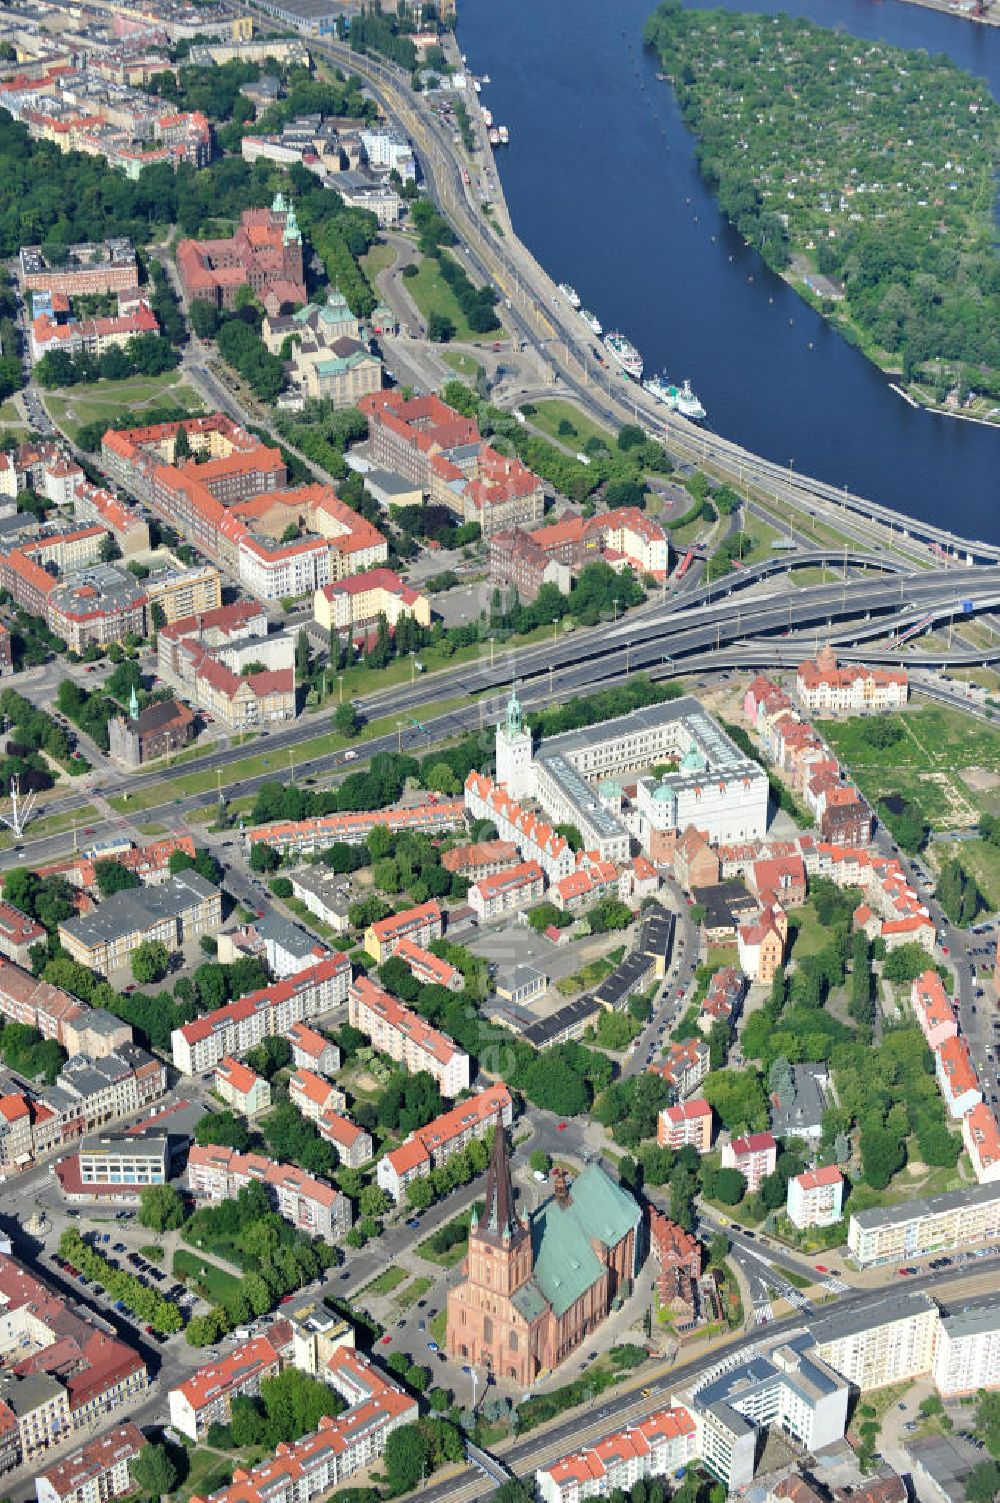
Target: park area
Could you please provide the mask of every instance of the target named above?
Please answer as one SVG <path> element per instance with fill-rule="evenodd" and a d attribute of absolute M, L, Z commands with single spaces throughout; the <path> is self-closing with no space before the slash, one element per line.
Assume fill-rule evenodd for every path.
<path fill-rule="evenodd" d="M 862 717 L 817 722 L 817 727 L 875 808 L 883 800 L 902 800 L 914 807 L 933 830 L 966 829 L 976 824 L 981 813 L 1000 813 L 1000 731 L 957 710 L 921 702 L 918 697 L 908 711 L 894 716 Z"/>
<path fill-rule="evenodd" d="M 118 381 L 99 381 L 45 394 L 45 405 L 54 423 L 75 440 L 81 428 L 98 421 L 106 420 L 109 424 L 123 413 L 134 416 L 136 423 L 141 423 L 143 411 L 166 406 L 181 406 L 193 414 L 202 411 L 203 405 L 194 389 L 186 381 L 178 370 L 155 376 L 138 376 Z"/>

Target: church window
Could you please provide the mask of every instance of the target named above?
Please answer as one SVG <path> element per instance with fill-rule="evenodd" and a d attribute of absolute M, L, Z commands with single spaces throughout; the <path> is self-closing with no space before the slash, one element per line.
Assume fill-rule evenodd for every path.
<path fill-rule="evenodd" d="M 516 1331 L 510 1330 L 508 1341 L 509 1348 L 512 1352 L 516 1352 L 518 1349 L 518 1339 Z"/>
<path fill-rule="evenodd" d="M 485 1316 L 483 1324 L 483 1339 L 485 1343 L 491 1343 L 493 1340 L 493 1322 L 491 1316 Z"/>

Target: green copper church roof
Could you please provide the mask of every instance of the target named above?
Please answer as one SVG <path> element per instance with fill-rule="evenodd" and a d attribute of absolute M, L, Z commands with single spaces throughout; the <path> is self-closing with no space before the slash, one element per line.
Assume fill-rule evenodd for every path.
<path fill-rule="evenodd" d="M 603 1266 L 591 1243 L 596 1241 L 610 1247 L 617 1245 L 640 1220 L 640 1211 L 634 1199 L 595 1162 L 587 1165 L 572 1183 L 569 1203 L 561 1207 L 554 1198 L 547 1201 L 532 1218 L 534 1278 L 557 1318 L 561 1316 L 600 1278 Z"/>
<path fill-rule="evenodd" d="M 543 1315 L 548 1307 L 548 1302 L 533 1277 L 520 1287 L 511 1298 L 515 1307 L 524 1319 L 530 1324 Z"/>

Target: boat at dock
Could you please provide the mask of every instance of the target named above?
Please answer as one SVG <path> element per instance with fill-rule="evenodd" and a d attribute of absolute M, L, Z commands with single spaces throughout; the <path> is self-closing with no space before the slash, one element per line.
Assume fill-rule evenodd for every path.
<path fill-rule="evenodd" d="M 493 119 L 492 112 L 484 106 L 482 109 L 482 115 L 483 121 L 487 128 L 493 127 Z"/>
<path fill-rule="evenodd" d="M 565 282 L 558 284 L 558 289 L 573 308 L 578 310 L 581 305 L 579 296 L 575 289 L 569 284 Z"/>
<path fill-rule="evenodd" d="M 637 381 L 641 380 L 643 368 L 642 356 L 628 338 L 619 331 L 610 331 L 604 338 L 604 343 L 609 352 L 626 374 Z"/>
<path fill-rule="evenodd" d="M 603 329 L 600 321 L 595 314 L 585 308 L 579 308 L 580 316 L 585 323 L 598 338 L 602 335 Z"/>
<path fill-rule="evenodd" d="M 668 381 L 665 375 L 656 375 L 642 382 L 643 389 L 672 411 L 693 421 L 702 421 L 706 415 L 706 411 L 693 391 L 689 380 L 685 380 L 682 386 L 678 387 Z"/>
<path fill-rule="evenodd" d="M 509 128 L 505 125 L 501 125 L 498 130 L 500 144 L 505 145 L 509 144 L 510 137 L 509 134 Z"/>
<path fill-rule="evenodd" d="M 500 134 L 498 129 L 492 126 L 488 131 L 488 138 L 491 146 L 498 146 L 500 143 Z"/>

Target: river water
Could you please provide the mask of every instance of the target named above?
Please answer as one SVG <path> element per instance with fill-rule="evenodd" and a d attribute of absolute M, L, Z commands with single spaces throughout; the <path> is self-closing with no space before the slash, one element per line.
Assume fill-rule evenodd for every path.
<path fill-rule="evenodd" d="M 675 382 L 689 376 L 716 431 L 779 463 L 985 541 L 1000 542 L 1000 431 L 911 408 L 889 388 L 887 378 L 832 331 L 729 230 L 697 173 L 691 137 L 681 122 L 669 84 L 656 80 L 657 60 L 642 48 L 641 33 L 653 0 L 459 0 L 458 41 L 472 71 L 491 75 L 482 100 L 511 132 L 511 146 L 496 153 L 503 185 L 516 231 L 555 280 L 571 282 L 605 327 L 626 331 L 644 354 L 647 374 L 664 369 Z M 723 0 L 728 9 L 789 12 L 866 37 L 949 54 L 959 65 L 985 77 L 1000 99 L 1000 30 L 891 0 L 763 0 L 745 4 Z"/>

